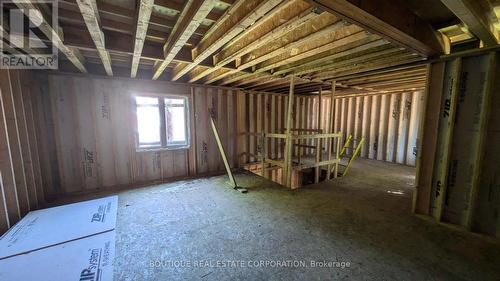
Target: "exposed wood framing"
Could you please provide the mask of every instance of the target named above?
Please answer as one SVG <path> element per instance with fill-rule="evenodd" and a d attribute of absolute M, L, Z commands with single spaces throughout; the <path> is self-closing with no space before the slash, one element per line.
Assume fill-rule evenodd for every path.
<path fill-rule="evenodd" d="M 445 87 L 442 94 L 442 104 L 440 112 L 439 129 L 437 141 L 436 156 L 433 175 L 433 190 L 431 202 L 434 202 L 432 206 L 433 216 L 439 221 L 441 220 L 444 207 L 444 202 L 449 180 L 448 173 L 452 142 L 453 131 L 455 123 L 456 109 L 458 96 L 460 76 L 461 66 L 461 59 L 456 59 L 450 64 L 446 64 L 445 75 Z"/>
<path fill-rule="evenodd" d="M 84 65 L 84 60 L 82 56 L 75 50 L 67 47 L 63 42 L 59 34 L 59 32 L 55 31 L 42 15 L 42 13 L 33 13 L 29 14 L 31 10 L 40 10 L 33 5 L 33 4 L 25 1 L 17 0 L 12 1 L 22 10 L 24 14 L 32 20 L 41 23 L 38 28 L 49 38 L 51 38 L 51 42 L 67 57 L 80 72 L 87 73 L 87 71 Z"/>
<path fill-rule="evenodd" d="M 291 172 L 292 174 L 291 168 L 292 158 L 291 160 L 292 152 L 292 140 L 291 136 L 292 128 L 292 113 L 294 102 L 294 76 L 291 76 L 290 81 L 290 85 L 288 97 L 288 101 L 286 115 L 286 134 L 284 156 L 284 160 L 283 177 L 284 177 L 283 181 L 286 187 L 291 187 Z"/>
<path fill-rule="evenodd" d="M 107 50 L 106 49 L 104 39 L 104 35 L 101 29 L 100 18 L 98 8 L 95 0 L 77 0 L 78 5 L 87 27 L 90 34 L 93 40 L 107 75 L 109 76 L 113 76 L 113 73 L 111 65 L 111 59 Z"/>
<path fill-rule="evenodd" d="M 214 0 L 189 0 L 186 4 L 168 39 L 163 48 L 165 59 L 162 61 L 155 64 L 153 79 L 158 79 L 165 69 L 174 58 L 211 10 L 215 2 Z"/>
<path fill-rule="evenodd" d="M 323 0 L 309 0 L 312 2 L 337 15 L 385 38 L 391 42 L 406 48 L 424 56 L 429 56 L 443 53 L 443 45 L 440 38 L 430 25 L 425 22 L 401 5 L 394 1 L 378 0 L 366 1 L 344 0 L 335 0 L 331 1 Z"/>
<path fill-rule="evenodd" d="M 131 68 L 131 77 L 134 78 L 136 77 L 141 58 L 144 45 L 146 38 L 149 23 L 151 15 L 153 8 L 154 0 L 139 0 L 139 11 L 137 17 L 137 22 L 135 36 L 134 47 Z"/>
<path fill-rule="evenodd" d="M 487 46 L 493 46 L 499 44 L 498 34 L 493 25 L 491 18 L 492 10 L 484 10 L 483 6 L 489 6 L 488 1 L 472 0 L 441 0 L 441 2 L 457 16 L 469 29 L 477 37 Z"/>
<path fill-rule="evenodd" d="M 193 50 L 193 62 L 185 66 L 178 66 L 174 68 L 174 73 L 172 80 L 177 80 L 186 74 L 209 56 L 211 55 L 236 36 L 254 23 L 282 1 L 282 0 L 263 1 L 250 11 L 246 9 L 254 5 L 238 5 L 244 1 L 240 0 L 230 8 L 227 13 L 228 17 L 223 17 L 220 22 L 220 25 L 214 25 L 207 33 L 201 42 Z"/>
<path fill-rule="evenodd" d="M 274 14 L 286 8 L 292 4 L 295 4 L 295 1 L 285 1 L 280 5 L 275 7 L 273 11 L 267 14 L 265 18 L 262 18 L 250 28 L 241 33 L 226 44 L 224 48 L 213 56 L 214 64 L 215 66 L 204 71 L 191 78 L 188 82 L 194 82 L 212 73 L 231 62 L 252 51 L 265 45 L 269 42 L 278 38 L 298 27 L 310 19 L 317 16 L 312 9 L 308 8 L 298 15 L 281 24 L 281 25 L 265 34 L 259 37 L 258 41 L 248 41 L 254 38 L 249 36 L 250 32 L 258 30 L 258 26 L 269 18 Z"/>

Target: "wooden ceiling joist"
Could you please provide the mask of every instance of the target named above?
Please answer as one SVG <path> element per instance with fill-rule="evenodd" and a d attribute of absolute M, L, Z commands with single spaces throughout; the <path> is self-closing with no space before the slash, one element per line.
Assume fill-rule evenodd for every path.
<path fill-rule="evenodd" d="M 338 40 L 333 41 L 315 48 L 310 49 L 306 51 L 294 54 L 284 59 L 284 58 L 277 56 L 259 64 L 257 68 L 252 72 L 256 74 L 263 72 L 270 71 L 274 74 L 276 68 L 302 60 L 330 51 L 330 52 L 341 49 L 341 51 L 344 47 L 348 50 L 352 45 L 370 41 L 380 37 L 373 35 L 367 35 L 364 31 L 360 31 L 351 35 L 346 36 Z M 234 73 L 235 72 L 226 72 L 221 74 L 217 74 L 215 73 L 209 76 L 205 84 L 209 84 L 213 83 Z"/>
<path fill-rule="evenodd" d="M 482 0 L 441 0 L 441 2 L 461 20 L 475 36 L 482 40 L 485 46 L 492 46 L 497 45 L 499 41 L 496 35 L 497 33 L 489 16 L 494 12 L 491 10 L 484 10 L 484 6 L 489 7 L 489 3 L 482 3 L 485 5 L 481 5 Z"/>
<path fill-rule="evenodd" d="M 139 0 L 139 11 L 137 17 L 137 23 L 135 35 L 133 55 L 131 67 L 131 77 L 134 78 L 136 77 L 142 53 L 143 48 L 146 38 L 148 27 L 149 22 L 153 8 L 154 0 Z"/>
<path fill-rule="evenodd" d="M 243 32 L 227 43 L 225 47 L 213 56 L 214 63 L 215 67 L 194 75 L 188 82 L 195 82 L 219 69 L 223 66 L 254 50 L 259 48 L 302 25 L 302 24 L 318 15 L 314 12 L 314 8 L 307 8 L 294 17 L 282 23 L 277 27 L 262 35 L 257 32 L 260 24 L 266 21 L 275 14 L 283 10 L 293 4 L 296 5 L 296 1 L 286 1 L 275 7 L 271 12 Z M 258 33 L 253 36 L 251 36 L 250 32 Z M 258 37 L 258 41 L 254 39 Z"/>
<path fill-rule="evenodd" d="M 215 2 L 214 0 L 189 0 L 186 4 L 184 9 L 179 16 L 178 20 L 172 31 L 172 32 L 164 46 L 164 51 L 165 59 L 155 65 L 153 80 L 158 79 L 163 72 L 198 27 L 212 9 Z"/>
<path fill-rule="evenodd" d="M 325 35 L 340 29 L 345 26 L 345 23 L 341 21 L 338 21 L 334 24 L 326 27 L 316 32 L 310 34 L 298 40 L 285 45 L 266 54 L 256 58 L 251 59 L 241 65 L 235 70 L 234 69 L 233 73 L 239 72 L 237 70 L 243 70 L 263 62 L 267 60 L 277 56 L 292 49 L 300 46 Z M 238 76 L 231 79 L 223 80 L 220 85 L 226 85 L 247 77 L 238 77 Z"/>
<path fill-rule="evenodd" d="M 18 8 L 22 10 L 25 15 L 31 19 L 29 20 L 35 21 L 38 23 L 42 23 L 38 27 L 42 33 L 50 39 L 53 45 L 61 51 L 72 63 L 79 71 L 83 73 L 88 73 L 84 65 L 84 60 L 82 56 L 76 51 L 66 46 L 60 36 L 60 33 L 54 30 L 52 26 L 47 22 L 38 8 L 37 8 L 31 3 L 21 0 L 14 0 L 11 2 L 15 3 Z M 38 10 L 39 14 L 35 13 L 27 14 L 34 10 Z"/>
<path fill-rule="evenodd" d="M 98 9 L 95 0 L 77 0 L 78 5 L 89 32 L 95 44 L 97 51 L 98 52 L 107 75 L 109 76 L 113 76 L 113 73 L 111 65 L 111 60 L 109 54 L 106 49 L 104 39 L 104 35 L 101 29 L 100 24 L 100 18 Z"/>
<path fill-rule="evenodd" d="M 293 68 L 288 68 L 278 69 L 272 74 L 279 75 L 284 74 L 290 72 L 298 76 L 309 73 L 335 67 L 330 65 L 336 63 L 352 63 L 349 59 L 354 56 L 357 60 L 360 54 L 367 51 L 372 51 L 378 47 L 382 47 L 389 44 L 388 42 L 382 39 L 379 39 L 374 41 L 330 55 L 315 59 L 307 61 L 297 65 Z"/>
<path fill-rule="evenodd" d="M 181 4 L 177 2 L 170 0 L 155 0 L 154 3 L 155 6 L 160 6 L 167 9 L 172 10 L 178 13 L 182 12 L 184 6 Z M 211 21 L 216 21 L 220 18 L 220 14 L 213 10 L 207 14 L 207 15 L 205 19 Z"/>
<path fill-rule="evenodd" d="M 347 77 L 351 75 L 365 75 L 362 73 L 366 73 L 374 70 L 378 70 L 386 68 L 398 66 L 422 61 L 424 58 L 417 56 L 413 54 L 405 54 L 401 56 L 383 58 L 375 61 L 366 63 L 361 65 L 357 67 L 346 67 L 333 71 L 322 73 L 314 78 L 321 79 L 326 80 L 326 81 L 342 79 L 343 77 Z"/>
<path fill-rule="evenodd" d="M 308 0 L 313 4 L 317 5 L 334 14 L 381 36 L 391 42 L 406 48 L 426 57 L 441 54 L 443 53 L 443 44 L 441 38 L 431 26 L 395 0 L 371 0 L 367 1 L 345 0 Z"/>
<path fill-rule="evenodd" d="M 370 50 L 366 53 L 361 52 L 352 54 L 341 59 L 337 59 L 322 65 L 310 66 L 306 68 L 302 68 L 298 70 L 293 72 L 300 76 L 315 77 L 316 73 L 321 73 L 329 71 L 335 71 L 339 69 L 359 66 L 377 59 L 384 58 L 392 57 L 400 55 L 406 56 L 409 53 L 399 48 L 387 47 L 385 48 L 379 48 Z"/>
<path fill-rule="evenodd" d="M 238 5 L 237 3 L 230 7 L 223 17 L 223 21 L 219 24 L 214 24 L 218 28 L 213 27 L 209 30 L 202 40 L 192 51 L 193 57 L 193 63 L 183 67 L 178 67 L 174 68 L 174 73 L 172 80 L 176 81 L 190 71 L 201 62 L 218 50 L 233 38 L 250 26 L 276 6 L 282 2 L 282 0 L 267 0 L 259 3 L 253 2 L 247 2 L 246 5 Z M 254 4 L 258 5 L 252 9 L 250 9 Z M 238 3 L 243 1 L 239 0 Z"/>
<path fill-rule="evenodd" d="M 106 46 L 109 53 L 124 56 L 133 56 L 133 43 L 134 37 L 114 32 L 106 32 Z M 82 29 L 71 27 L 73 28 L 67 28 L 69 32 L 66 36 L 65 41 L 66 45 L 70 47 L 77 48 L 83 51 L 95 51 L 95 46 L 90 36 L 84 34 Z M 164 59 L 162 47 L 159 45 L 146 42 L 143 47 L 141 58 L 141 62 L 150 61 L 156 62 L 156 61 Z M 192 61 L 188 48 L 183 48 L 174 59 L 173 62 L 178 63 L 191 63 Z M 213 67 L 213 65 L 204 62 L 199 65 L 201 66 L 206 67 Z M 229 66 L 226 66 L 222 69 L 228 71 L 234 69 Z"/>

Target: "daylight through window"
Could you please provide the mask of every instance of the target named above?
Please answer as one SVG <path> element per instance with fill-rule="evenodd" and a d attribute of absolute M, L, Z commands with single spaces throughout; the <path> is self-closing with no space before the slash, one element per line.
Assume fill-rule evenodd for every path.
<path fill-rule="evenodd" d="M 162 97 L 136 96 L 137 128 L 137 147 L 140 149 L 152 149 L 165 148 L 169 149 L 184 148 L 189 147 L 188 112 L 188 103 L 186 97 L 172 96 Z"/>

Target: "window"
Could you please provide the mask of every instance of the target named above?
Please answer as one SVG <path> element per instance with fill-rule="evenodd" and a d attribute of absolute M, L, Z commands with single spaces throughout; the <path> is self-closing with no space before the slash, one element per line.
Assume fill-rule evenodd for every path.
<path fill-rule="evenodd" d="M 164 148 L 169 149 L 187 148 L 189 145 L 188 108 L 187 97 L 171 96 L 156 97 L 146 96 L 136 96 L 137 130 L 137 145 L 138 149 L 160 149 Z"/>

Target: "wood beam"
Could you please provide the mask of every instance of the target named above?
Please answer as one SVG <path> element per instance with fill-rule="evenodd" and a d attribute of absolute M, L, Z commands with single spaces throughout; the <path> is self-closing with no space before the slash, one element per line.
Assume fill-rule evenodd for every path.
<path fill-rule="evenodd" d="M 42 33 L 46 36 L 51 39 L 52 44 L 62 52 L 73 64 L 80 72 L 87 73 L 87 71 L 84 65 L 84 59 L 79 53 L 72 49 L 67 47 L 63 42 L 58 32 L 55 31 L 42 15 L 42 12 L 31 3 L 21 0 L 13 0 L 17 7 L 21 9 L 26 16 L 37 23 L 40 22 L 39 28 Z M 36 10 L 40 13 L 31 13 L 30 15 L 30 11 Z"/>
<path fill-rule="evenodd" d="M 491 10 L 484 10 L 483 6 L 489 7 L 489 3 L 485 3 L 482 6 L 479 0 L 441 0 L 442 3 L 451 11 L 469 28 L 470 32 L 480 39 L 487 46 L 493 46 L 499 43 L 493 23 L 489 18 L 489 14 L 494 12 Z"/>
<path fill-rule="evenodd" d="M 172 80 L 176 81 L 177 80 L 189 72 L 201 62 L 214 53 L 233 38 L 255 23 L 259 19 L 271 10 L 283 0 L 269 0 L 267 1 L 263 1 L 252 9 L 251 7 L 257 3 L 254 2 L 246 3 L 246 5 L 236 4 L 231 7 L 221 19 L 220 24 L 216 23 L 207 33 L 199 44 L 192 50 L 193 58 L 193 63 L 185 66 L 181 66 L 174 68 L 174 74 Z M 239 3 L 245 2 L 241 0 L 237 2 Z"/>
<path fill-rule="evenodd" d="M 131 67 L 131 77 L 134 78 L 136 77 L 138 68 L 139 66 L 143 48 L 147 33 L 148 27 L 149 22 L 153 8 L 154 0 L 139 0 L 139 10 L 137 18 L 137 25 L 135 35 L 135 39 L 133 55 Z"/>
<path fill-rule="evenodd" d="M 77 3 L 89 32 L 95 44 L 98 53 L 100 57 L 105 70 L 108 76 L 113 76 L 110 57 L 105 47 L 104 36 L 100 26 L 100 19 L 96 1 L 94 0 L 77 0 Z"/>
<path fill-rule="evenodd" d="M 153 79 L 154 80 L 158 79 L 168 65 L 174 58 L 194 32 L 199 26 L 214 6 L 216 0 L 191 0 L 186 3 L 185 7 L 179 16 L 178 20 L 173 29 L 168 39 L 163 48 L 165 59 L 155 65 Z"/>
<path fill-rule="evenodd" d="M 364 28 L 385 38 L 389 41 L 426 57 L 444 53 L 441 38 L 429 24 L 418 17 L 408 9 L 393 0 L 372 0 L 368 1 L 346 0 L 309 0 L 309 1 L 346 20 L 356 24 Z"/>

